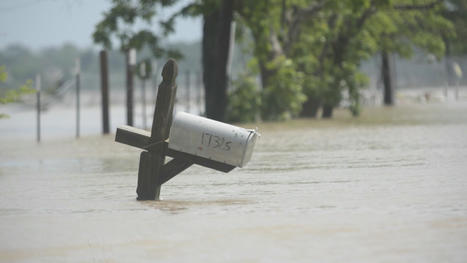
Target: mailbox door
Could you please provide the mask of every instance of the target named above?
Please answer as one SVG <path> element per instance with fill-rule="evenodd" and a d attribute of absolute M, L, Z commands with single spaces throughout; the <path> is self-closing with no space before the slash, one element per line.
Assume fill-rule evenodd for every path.
<path fill-rule="evenodd" d="M 249 161 L 256 137 L 255 131 L 249 130 L 213 120 L 182 112 L 178 112 L 175 117 L 170 131 L 169 142 L 169 148 L 210 159 L 232 165 L 241 167 Z"/>

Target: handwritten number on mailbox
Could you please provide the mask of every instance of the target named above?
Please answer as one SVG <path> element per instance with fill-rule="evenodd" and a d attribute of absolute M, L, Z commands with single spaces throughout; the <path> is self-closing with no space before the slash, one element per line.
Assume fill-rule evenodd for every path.
<path fill-rule="evenodd" d="M 233 142 L 229 141 L 225 143 L 224 150 L 229 151 L 231 148 L 230 144 Z"/>
<path fill-rule="evenodd" d="M 227 140 L 223 137 L 220 137 L 215 135 L 203 132 L 202 134 L 201 143 L 201 144 L 211 148 L 218 148 L 223 150 L 228 151 L 231 149 L 231 141 L 225 141 Z"/>

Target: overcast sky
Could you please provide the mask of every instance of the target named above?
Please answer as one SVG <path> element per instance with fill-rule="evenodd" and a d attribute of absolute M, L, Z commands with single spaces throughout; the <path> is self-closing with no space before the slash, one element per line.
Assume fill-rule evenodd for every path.
<path fill-rule="evenodd" d="M 65 43 L 72 43 L 80 47 L 88 47 L 93 46 L 91 37 L 95 24 L 103 18 L 102 13 L 110 8 L 110 0 L 0 0 L 0 49 L 10 44 L 19 43 L 36 50 L 44 47 L 61 45 Z M 176 32 L 168 39 L 171 41 L 195 41 L 201 38 L 202 23 L 200 18 L 179 20 L 176 25 Z M 167 16 L 175 9 L 165 11 L 162 15 Z"/>

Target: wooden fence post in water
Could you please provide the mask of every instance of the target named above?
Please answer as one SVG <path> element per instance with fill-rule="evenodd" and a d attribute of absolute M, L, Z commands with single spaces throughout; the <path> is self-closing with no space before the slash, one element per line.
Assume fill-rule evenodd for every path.
<path fill-rule="evenodd" d="M 79 138 L 80 136 L 80 60 L 79 57 L 76 61 L 76 105 L 76 138 Z"/>
<path fill-rule="evenodd" d="M 185 74 L 186 80 L 186 97 L 187 103 L 186 112 L 191 112 L 191 98 L 190 75 L 190 71 L 186 71 L 186 76 Z"/>
<path fill-rule="evenodd" d="M 175 81 L 177 74 L 177 66 L 175 61 L 170 59 L 165 65 L 162 71 L 162 81 L 158 89 L 156 103 L 151 132 L 128 126 L 118 127 L 116 134 L 115 141 L 146 150 L 140 154 L 139 172 L 138 170 L 137 200 L 158 200 L 160 195 L 160 189 L 163 184 L 193 164 L 197 164 L 225 172 L 232 170 L 235 166 L 168 148 L 168 139 L 172 121 L 172 117 L 176 95 L 177 86 Z M 169 156 L 173 158 L 170 162 L 165 163 L 165 156 Z"/>
<path fill-rule="evenodd" d="M 41 90 L 41 77 L 38 73 L 36 76 L 35 82 L 36 90 L 37 91 L 36 96 L 37 101 L 36 103 L 37 115 L 37 119 L 36 126 L 37 124 L 36 135 L 36 139 L 38 143 L 41 141 L 41 100 L 40 96 Z"/>
<path fill-rule="evenodd" d="M 126 96 L 127 118 L 127 125 L 133 126 L 133 107 L 133 73 L 134 67 L 136 63 L 136 51 L 133 49 L 131 49 L 126 51 Z"/>
<path fill-rule="evenodd" d="M 105 134 L 109 134 L 110 132 L 109 109 L 109 75 L 107 63 L 107 51 L 103 50 L 99 53 L 99 54 L 101 65 L 101 83 L 102 105 L 102 133 Z"/>

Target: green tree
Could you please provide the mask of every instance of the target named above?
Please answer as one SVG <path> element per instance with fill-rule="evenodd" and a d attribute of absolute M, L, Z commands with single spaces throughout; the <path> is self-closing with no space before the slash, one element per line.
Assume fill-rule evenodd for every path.
<path fill-rule="evenodd" d="M 440 15 L 440 10 L 443 8 L 442 1 L 435 1 L 419 5 L 418 1 L 397 1 L 392 7 L 382 10 L 375 15 L 369 24 L 369 31 L 375 39 L 377 43 L 381 58 L 381 75 L 383 82 L 383 100 L 385 105 L 394 105 L 394 89 L 391 76 L 391 64 L 389 58 L 390 54 L 396 54 L 404 58 L 411 58 L 415 47 L 434 55 L 438 58 L 442 57 L 445 47 L 441 32 L 449 32 L 453 29 L 451 23 Z"/>
<path fill-rule="evenodd" d="M 467 41 L 467 2 L 464 0 L 447 0 L 444 5 L 441 11 L 442 16 L 453 24 L 453 30 L 448 31 L 444 30 L 439 33 L 442 37 L 445 45 L 445 52 L 444 57 L 445 57 L 447 77 L 448 81 L 448 85 L 453 86 L 455 82 L 454 74 L 452 64 L 452 55 L 463 55 L 467 54 L 467 45 L 465 44 Z"/>
<path fill-rule="evenodd" d="M 365 86 L 368 78 L 359 71 L 360 62 L 380 51 L 383 55 L 383 62 L 387 60 L 387 54 L 392 51 L 407 57 L 411 54 L 414 45 L 438 55 L 444 47 L 437 34 L 441 28 L 449 28 L 445 20 L 435 13 L 441 1 L 435 1 L 427 3 L 418 1 L 402 1 L 404 2 L 382 0 L 362 1 L 345 1 L 329 2 L 324 7 L 319 18 L 315 18 L 313 23 L 306 25 L 302 40 L 297 46 L 293 55 L 306 75 L 305 92 L 308 98 L 304 105 L 302 116 L 316 117 L 318 107 L 323 107 L 323 117 L 332 117 L 332 109 L 340 103 L 343 91 L 348 92 L 350 104 L 349 108 L 354 115 L 359 115 L 359 90 Z M 312 57 L 305 54 L 318 54 Z M 386 72 L 385 79 L 389 79 Z M 387 62 L 382 64 L 387 66 Z"/>
<path fill-rule="evenodd" d="M 30 87 L 32 86 L 32 80 L 28 80 L 25 84 L 21 86 L 17 89 L 7 89 L 2 86 L 0 86 L 1 87 L 0 92 L 0 104 L 5 104 L 15 102 L 19 100 L 21 96 L 25 94 L 33 93 L 36 91 Z M 0 66 L 0 83 L 3 83 L 7 81 L 8 77 L 5 66 Z M 0 114 L 0 119 L 9 117 L 7 114 L 1 113 Z"/>
<path fill-rule="evenodd" d="M 261 94 L 256 84 L 256 80 L 254 75 L 250 73 L 245 73 L 233 82 L 234 89 L 230 91 L 228 97 L 229 101 L 227 111 L 228 112 L 227 119 L 230 122 L 252 122 L 256 121 L 256 114 L 260 113 L 261 107 Z"/>
<path fill-rule="evenodd" d="M 261 78 L 261 94 L 262 98 L 261 109 L 261 115 L 263 119 L 268 120 L 286 119 L 297 116 L 301 109 L 301 105 L 305 99 L 302 87 L 304 78 L 302 73 L 298 69 L 294 60 L 290 59 L 290 53 L 294 44 L 299 38 L 302 24 L 311 17 L 315 16 L 322 7 L 324 1 L 309 1 L 295 0 L 291 1 L 277 0 L 269 1 L 240 1 L 237 10 L 237 19 L 244 28 L 250 33 L 253 40 L 253 50 L 254 60 L 252 64 L 256 66 Z"/>
<path fill-rule="evenodd" d="M 112 49 L 112 39 L 117 39 L 120 43 L 120 51 L 127 52 L 132 48 L 140 50 L 144 47 L 148 47 L 156 57 L 160 57 L 164 55 L 175 57 L 179 56 L 178 52 L 168 49 L 164 49 L 160 44 L 160 37 L 149 29 L 153 23 L 153 18 L 156 14 L 157 6 L 166 7 L 174 4 L 177 0 L 140 0 L 136 1 L 128 0 L 112 0 L 112 6 L 109 11 L 103 13 L 104 17 L 96 26 L 93 35 L 94 42 L 101 44 L 108 49 Z M 146 28 L 142 29 L 135 29 L 135 23 L 142 22 Z M 170 31 L 170 25 L 164 24 L 167 32 Z M 161 25 L 164 23 L 160 21 Z"/>
<path fill-rule="evenodd" d="M 230 32 L 235 0 L 197 0 L 189 3 L 169 18 L 158 22 L 163 29 L 163 36 L 174 31 L 173 24 L 178 16 L 203 16 L 202 54 L 203 76 L 206 98 L 206 116 L 218 120 L 225 120 L 226 116 L 228 79 L 227 74 L 227 63 L 230 45 Z M 174 5 L 178 0 L 140 0 L 136 1 L 126 0 L 112 0 L 112 9 L 104 14 L 104 19 L 96 25 L 96 29 L 93 35 L 94 41 L 102 44 L 107 48 L 111 48 L 112 38 L 115 37 L 120 40 L 121 51 L 127 52 L 131 48 L 140 49 L 147 45 L 157 58 L 165 55 L 169 57 L 180 58 L 179 53 L 175 50 L 165 49 L 160 44 L 160 37 L 150 30 L 145 29 L 137 31 L 130 30 L 136 21 L 142 21 L 150 26 L 156 14 L 157 7 L 163 8 Z"/>

